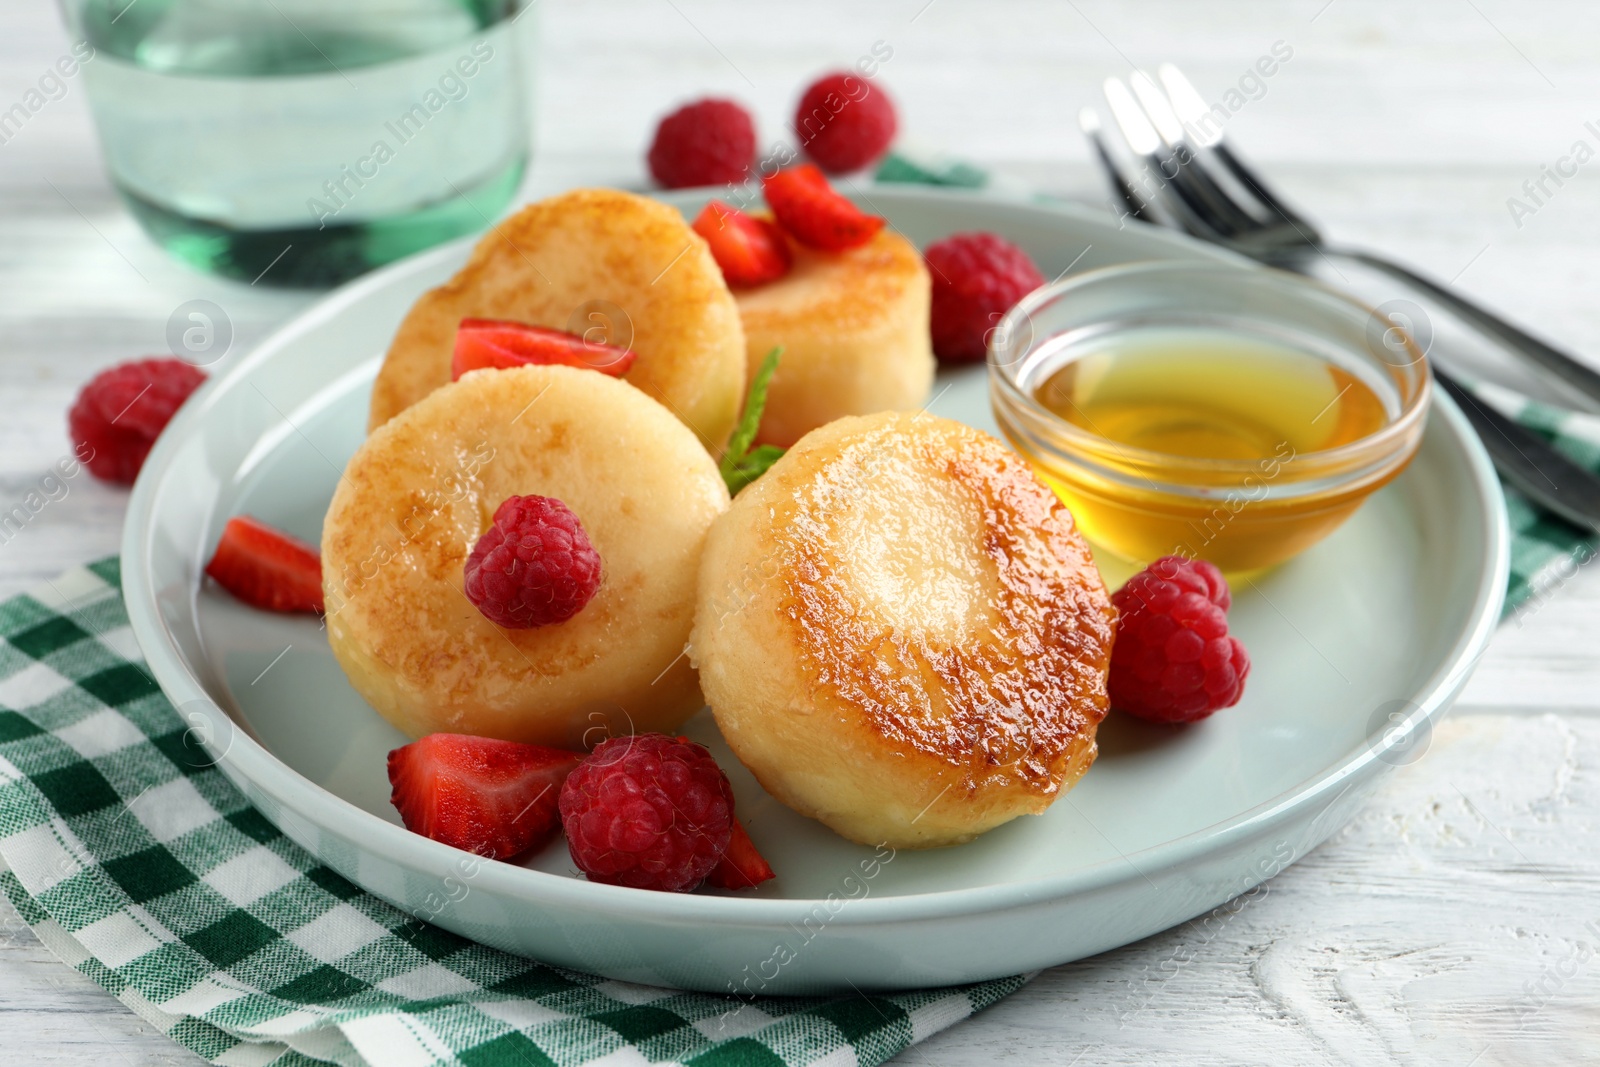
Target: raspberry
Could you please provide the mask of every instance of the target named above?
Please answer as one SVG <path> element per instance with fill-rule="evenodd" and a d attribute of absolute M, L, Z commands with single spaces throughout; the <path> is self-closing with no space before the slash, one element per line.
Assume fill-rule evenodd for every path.
<path fill-rule="evenodd" d="M 115 483 L 132 484 L 158 436 L 191 393 L 207 379 L 205 374 L 183 360 L 153 358 L 120 364 L 96 375 L 80 392 L 68 415 L 70 436 L 78 454 L 96 477 Z"/>
<path fill-rule="evenodd" d="M 924 255 L 932 277 L 931 336 L 935 355 L 948 362 L 975 362 L 985 358 L 988 333 L 1021 297 L 1044 283 L 1044 279 L 1025 251 L 992 233 L 959 233 L 928 246 Z"/>
<path fill-rule="evenodd" d="M 601 581 L 601 560 L 576 515 L 559 499 L 537 496 L 511 496 L 497 507 L 492 525 L 478 540 L 465 564 L 465 593 L 488 620 L 506 628 L 523 629 L 565 621 L 582 609 L 596 593 Z"/>
<path fill-rule="evenodd" d="M 1251 664 L 1242 643 L 1227 633 L 1226 613 L 1232 600 L 1222 572 L 1208 562 L 1167 555 L 1133 577 L 1111 597 L 1120 615 L 1107 688 L 1114 708 L 1147 720 L 1171 723 L 1196 721 L 1239 701 Z"/>
<path fill-rule="evenodd" d="M 573 861 L 594 882 L 684 893 L 698 886 L 717 866 L 729 846 L 733 823 L 733 799 L 728 780 L 704 746 L 657 733 L 605 740 L 566 779 L 558 802 Z"/>
<path fill-rule="evenodd" d="M 651 173 L 661 185 L 670 188 L 741 183 L 745 181 L 756 153 L 756 135 L 754 123 L 748 112 L 734 101 L 707 98 L 687 105 L 665 117 L 659 124 L 647 157 Z"/>
<path fill-rule="evenodd" d="M 853 73 L 837 72 L 824 75 L 805 90 L 798 106 L 793 126 L 807 155 L 829 173 L 843 173 L 861 169 L 884 154 L 898 129 L 895 108 L 887 94 Z"/>

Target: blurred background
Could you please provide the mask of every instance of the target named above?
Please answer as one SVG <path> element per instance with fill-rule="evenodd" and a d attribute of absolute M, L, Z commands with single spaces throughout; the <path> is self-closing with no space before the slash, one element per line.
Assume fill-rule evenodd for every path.
<path fill-rule="evenodd" d="M 537 0 L 511 30 L 524 70 L 486 90 L 494 65 L 486 63 L 465 104 L 506 87 L 521 90 L 532 161 L 516 200 L 580 182 L 644 184 L 643 153 L 657 120 L 677 103 L 709 94 L 734 97 L 757 113 L 762 144 L 794 140 L 787 128 L 800 87 L 825 69 L 848 67 L 878 43 L 892 52 L 878 76 L 901 110 L 901 151 L 970 160 L 1043 191 L 1099 202 L 1105 198 L 1074 119 L 1107 74 L 1176 61 L 1210 100 L 1237 86 L 1243 101 L 1227 130 L 1283 187 L 1340 235 L 1381 244 L 1450 279 L 1486 244 L 1491 246 L 1459 281 L 1558 336 L 1580 332 L 1566 286 L 1588 286 L 1590 277 L 1536 278 L 1534 250 L 1556 238 L 1576 246 L 1593 241 L 1595 192 L 1580 176 L 1518 228 L 1506 200 L 1586 133 L 1583 122 L 1600 117 L 1600 78 L 1589 55 L 1600 14 L 1584 3 L 1439 0 L 1396 5 L 1360 0 L 1280 0 L 1274 3 L 971 2 L 967 0 L 752 5 L 689 0 L 578 3 Z M 11 314 L 37 314 L 72 286 L 94 287 L 111 306 L 143 308 L 128 261 L 199 292 L 211 283 L 157 258 L 114 201 L 81 75 L 17 129 L 5 126 L 0 163 L 6 269 L 27 263 L 22 289 L 11 290 Z M 73 40 L 56 6 L 16 3 L 0 17 L 0 110 L 23 98 Z M 264 147 L 259 126 L 229 127 L 226 107 L 190 91 L 171 98 L 189 124 L 173 123 L 171 154 L 194 140 L 222 141 L 207 163 L 218 170 L 252 153 L 313 150 L 304 141 Z M 354 78 L 327 78 L 325 114 L 353 115 L 372 101 L 358 60 L 338 55 Z M 106 0 L 102 12 L 120 16 L 98 36 L 115 41 L 163 0 Z M 1271 78 L 1249 78 L 1251 67 L 1279 41 L 1293 54 Z M 470 9 L 487 23 L 517 9 L 515 0 L 466 5 L 437 0 L 433 7 Z M 293 25 L 295 3 L 249 2 L 263 20 Z M 367 135 L 351 129 L 350 160 L 362 155 Z M 444 55 L 459 27 L 440 17 Z M 59 217 L 80 214 L 91 223 L 57 231 Z M 255 315 L 243 314 L 240 341 L 249 340 Z M 94 0 L 66 0 L 69 12 L 98 6 Z M 340 4 L 355 22 L 368 4 Z M 128 290 L 120 301 L 99 285 Z"/>

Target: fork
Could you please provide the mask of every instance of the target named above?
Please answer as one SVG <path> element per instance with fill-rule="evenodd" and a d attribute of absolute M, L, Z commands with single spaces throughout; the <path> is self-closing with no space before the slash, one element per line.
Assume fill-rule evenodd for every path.
<path fill-rule="evenodd" d="M 1269 264 L 1302 271 L 1318 258 L 1338 257 L 1353 260 L 1406 282 L 1507 348 L 1569 384 L 1593 401 L 1600 402 L 1600 372 L 1433 280 L 1383 255 L 1329 243 L 1309 220 L 1289 207 L 1231 148 L 1198 92 L 1176 66 L 1165 64 L 1157 69 L 1165 93 L 1143 72 L 1134 72 L 1127 85 L 1115 78 L 1106 79 L 1105 94 L 1113 116 L 1129 145 L 1158 176 L 1154 197 L 1182 229 Z M 1257 203 L 1244 205 L 1228 194 L 1205 158 L 1213 158 L 1242 191 L 1247 191 Z"/>
<path fill-rule="evenodd" d="M 1115 192 L 1133 218 L 1173 227 L 1267 264 L 1308 274 L 1316 259 L 1339 256 L 1371 266 L 1413 286 L 1516 353 L 1520 353 L 1596 401 L 1600 401 L 1600 373 L 1420 274 L 1377 254 L 1328 244 L 1307 218 L 1292 210 L 1226 143 L 1220 129 L 1208 130 L 1203 122 L 1211 116 L 1198 93 L 1176 67 L 1167 63 L 1158 69 L 1165 93 L 1141 70 L 1126 82 L 1109 77 L 1103 86 L 1107 104 L 1129 150 L 1144 163 L 1144 180 L 1123 172 L 1103 135 L 1099 118 L 1092 108 L 1082 109 L 1078 120 Z M 1600 530 L 1600 478 L 1568 459 L 1539 436 L 1485 404 L 1433 364 L 1434 378 L 1455 400 L 1481 439 L 1503 478 L 1554 513 L 1581 526 Z M 1230 193 L 1225 184 L 1230 179 L 1249 199 Z"/>

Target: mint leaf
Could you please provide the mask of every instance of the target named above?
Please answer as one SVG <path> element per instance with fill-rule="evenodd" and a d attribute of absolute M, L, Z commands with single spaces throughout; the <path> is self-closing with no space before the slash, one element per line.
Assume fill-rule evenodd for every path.
<path fill-rule="evenodd" d="M 731 494 L 736 494 L 766 471 L 786 450 L 774 445 L 763 445 L 751 450 L 765 406 L 768 387 L 784 350 L 779 346 L 768 352 L 751 383 L 743 413 L 719 465 L 720 472 Z"/>
<path fill-rule="evenodd" d="M 724 465 L 722 472 L 731 494 L 736 494 L 743 488 L 758 478 L 785 453 L 785 449 L 774 445 L 762 445 L 749 454 L 742 462 L 731 466 Z"/>

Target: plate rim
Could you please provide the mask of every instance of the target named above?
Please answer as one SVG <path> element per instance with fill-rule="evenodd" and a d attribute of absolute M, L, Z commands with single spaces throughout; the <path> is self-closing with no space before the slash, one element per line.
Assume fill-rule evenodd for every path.
<path fill-rule="evenodd" d="M 338 796 L 284 763 L 223 709 L 185 662 L 160 613 L 148 554 L 162 482 L 182 443 L 199 428 L 213 402 L 303 333 L 338 316 L 348 304 L 436 261 L 449 260 L 482 238 L 477 233 L 397 261 L 329 292 L 271 332 L 252 351 L 212 379 L 183 407 L 151 451 L 130 495 L 121 544 L 122 590 L 131 629 L 154 677 L 175 708 L 200 701 L 202 714 L 224 719 L 200 734 L 218 768 L 248 795 L 253 787 L 273 797 L 298 798 L 290 807 L 322 811 L 317 823 L 395 866 L 444 870 L 458 861 L 462 851 L 412 833 Z M 1324 811 L 1362 781 L 1394 768 L 1384 757 L 1406 739 L 1396 730 L 1377 744 L 1362 744 L 1277 795 L 1243 812 L 1169 840 L 1065 873 L 1028 880 L 855 900 L 829 921 L 845 927 L 972 916 L 1090 893 L 1134 876 L 1164 872 L 1272 829 L 1328 797 Z M 1453 401 L 1436 389 L 1430 414 L 1465 460 L 1486 545 L 1469 616 L 1436 670 L 1417 689 L 1415 727 L 1435 726 L 1470 675 L 1499 622 L 1509 568 L 1509 528 L 1501 487 L 1487 454 Z M 482 865 L 475 876 L 486 890 L 535 904 L 624 913 L 631 920 L 650 922 L 714 921 L 723 926 L 762 927 L 797 921 L 828 900 L 821 897 L 751 898 L 632 890 L 496 861 Z M 930 202 L 984 201 L 1073 219 L 1092 228 L 1109 228 L 1110 220 L 1073 203 L 1036 201 L 976 190 L 874 184 L 872 195 Z M 1179 257 L 1251 261 L 1172 232 L 1151 228 L 1145 235 L 1173 247 Z M 706 198 L 709 189 L 650 195 L 676 206 Z M 188 590 L 192 612 L 198 604 L 198 582 Z M 232 738 L 221 753 L 212 749 L 219 736 Z"/>

